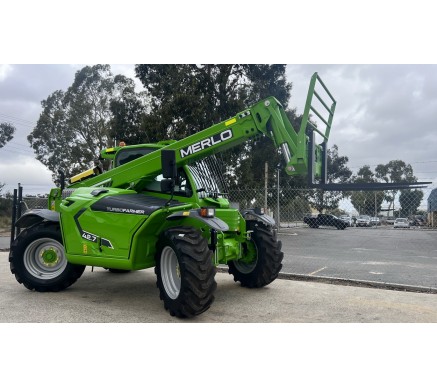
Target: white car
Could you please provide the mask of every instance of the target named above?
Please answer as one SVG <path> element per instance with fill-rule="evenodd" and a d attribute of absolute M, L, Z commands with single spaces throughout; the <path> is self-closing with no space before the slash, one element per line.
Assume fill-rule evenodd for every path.
<path fill-rule="evenodd" d="M 370 220 L 371 224 L 376 226 L 381 225 L 381 222 L 379 218 L 377 217 L 371 217 Z"/>
<path fill-rule="evenodd" d="M 353 223 L 352 224 L 352 220 L 350 216 L 346 215 L 342 215 L 341 214 L 340 219 L 347 223 L 347 226 L 350 227 L 351 227 Z"/>
<path fill-rule="evenodd" d="M 394 223 L 394 228 L 410 228 L 410 224 L 408 220 L 409 219 L 403 218 L 397 218 Z"/>
<path fill-rule="evenodd" d="M 370 216 L 366 215 L 359 215 L 356 222 L 356 227 L 370 227 L 371 225 Z"/>

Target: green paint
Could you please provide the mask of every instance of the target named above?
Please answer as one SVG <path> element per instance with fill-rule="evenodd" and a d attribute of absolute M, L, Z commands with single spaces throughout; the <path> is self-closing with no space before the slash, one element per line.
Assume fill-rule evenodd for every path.
<path fill-rule="evenodd" d="M 102 151 L 101 157 L 111 160 L 113 168 L 103 174 L 72 184 L 66 188 L 74 191 L 64 199 L 59 188 L 52 189 L 49 198 L 49 208 L 59 212 L 64 244 L 68 261 L 73 263 L 119 269 L 136 270 L 155 266 L 156 244 L 161 234 L 170 227 L 190 226 L 200 230 L 210 244 L 211 224 L 190 215 L 168 220 L 169 215 L 202 207 L 212 207 L 216 209 L 216 217 L 226 223 L 230 230 L 224 232 L 218 231 L 215 258 L 215 264 L 225 264 L 231 260 L 239 259 L 246 263 L 252 263 L 256 258 L 256 248 L 246 231 L 246 222 L 239 211 L 230 207 L 228 200 L 217 195 L 204 197 L 198 191 L 189 166 L 193 162 L 243 143 L 257 136 L 266 136 L 281 150 L 286 159 L 285 172 L 290 175 L 305 175 L 308 170 L 307 128 L 312 125 L 309 120 L 313 95 L 320 99 L 315 90 L 317 80 L 324 86 L 316 72 L 311 80 L 301 128 L 295 131 L 280 103 L 273 96 L 261 101 L 226 120 L 180 141 L 164 141 L 154 144 L 145 144 L 113 148 Z M 159 192 L 160 184 L 157 177 L 161 172 L 161 150 L 175 150 L 177 168 L 185 174 L 185 192 L 181 187 L 172 198 L 181 204 L 171 207 L 163 205 L 171 195 Z M 145 203 L 150 197 L 154 200 L 165 199 L 159 206 L 142 213 L 129 203 L 139 195 L 144 195 Z M 335 108 L 335 100 L 330 109 L 324 101 L 323 105 L 329 112 L 329 117 L 326 121 L 328 127 L 325 132 L 315 128 L 323 137 L 323 142 L 327 142 Z M 321 146 L 316 144 L 315 151 L 316 157 L 315 164 L 316 178 L 321 172 Z M 91 207 L 100 201 L 119 197 L 125 199 L 98 209 Z M 43 253 L 43 260 L 49 265 L 58 258 L 50 249 Z M 121 165 L 117 165 L 127 154 L 145 154 Z M 93 191 L 104 187 L 107 191 L 94 196 Z"/>

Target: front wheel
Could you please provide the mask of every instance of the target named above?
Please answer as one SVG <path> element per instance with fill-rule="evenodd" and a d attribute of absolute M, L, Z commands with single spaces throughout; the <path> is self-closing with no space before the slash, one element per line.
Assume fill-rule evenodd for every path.
<path fill-rule="evenodd" d="M 62 241 L 59 223 L 42 222 L 21 232 L 12 244 L 9 257 L 11 273 L 15 275 L 17 281 L 29 289 L 41 292 L 48 291 L 60 291 L 70 286 L 81 276 L 85 269 L 85 266 L 72 264 L 67 261 Z"/>
<path fill-rule="evenodd" d="M 228 262 L 229 268 L 229 274 L 232 274 L 236 282 L 240 282 L 242 286 L 250 288 L 259 288 L 267 285 L 276 279 L 282 267 L 283 252 L 281 252 L 281 243 L 276 237 L 272 230 L 257 222 L 249 221 L 247 224 L 247 229 L 252 230 L 251 239 L 243 244 L 243 259 Z"/>
<path fill-rule="evenodd" d="M 172 316 L 183 317 L 191 317 L 202 313 L 208 309 L 214 300 L 214 295 L 217 285 L 215 279 L 216 268 L 213 264 L 212 253 L 209 249 L 208 244 L 199 231 L 193 228 L 182 227 L 165 230 L 158 243 L 155 272 L 157 276 L 157 286 L 160 293 L 160 297 L 164 302 L 165 309 L 169 311 Z"/>

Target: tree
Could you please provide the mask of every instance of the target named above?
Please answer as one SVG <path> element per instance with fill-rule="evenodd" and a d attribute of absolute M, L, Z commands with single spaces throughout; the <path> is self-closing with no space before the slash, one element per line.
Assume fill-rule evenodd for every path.
<path fill-rule="evenodd" d="M 146 89 L 151 102 L 151 111 L 144 116 L 143 128 L 151 142 L 167 139 L 180 139 L 225 120 L 260 99 L 273 95 L 286 107 L 290 96 L 291 85 L 285 78 L 285 65 L 210 64 L 204 65 L 142 65 L 135 66 L 136 74 Z M 264 171 L 264 161 L 269 159 L 269 171 L 274 170 L 278 161 L 277 152 L 268 139 L 256 140 L 219 154 L 221 173 L 226 179 L 229 188 L 236 189 L 242 187 L 259 188 L 263 186 L 263 179 L 260 179 L 260 171 Z M 271 173 L 269 183 L 274 183 L 274 177 Z"/>
<path fill-rule="evenodd" d="M 108 65 L 96 65 L 91 67 L 87 66 L 76 72 L 74 82 L 66 92 L 59 90 L 54 92 L 41 102 L 43 110 L 37 122 L 36 126 L 27 138 L 36 153 L 36 158 L 49 168 L 55 176 L 58 169 L 63 169 L 68 177 L 91 166 L 92 162 L 98 159 L 100 151 L 105 147 L 113 145 L 114 138 L 120 138 L 118 133 L 126 129 L 123 126 L 128 119 L 123 120 L 111 113 L 111 102 L 115 112 L 117 103 L 126 102 L 128 97 L 132 98 L 133 80 L 122 76 L 113 76 Z"/>
<path fill-rule="evenodd" d="M 5 123 L 0 123 L 0 148 L 2 148 L 5 144 L 13 139 L 13 136 L 16 130 L 16 129 L 12 124 L 4 122 Z"/>
<path fill-rule="evenodd" d="M 359 183 L 371 183 L 380 182 L 391 183 L 416 182 L 417 180 L 413 173 L 413 168 L 408 164 L 401 160 L 393 160 L 386 164 L 378 164 L 373 172 L 368 165 L 363 166 L 354 177 L 352 181 Z M 372 215 L 381 210 L 381 206 L 384 200 L 389 203 L 388 211 L 394 208 L 394 204 L 396 196 L 399 190 L 388 190 L 384 191 L 379 191 L 373 194 L 363 191 L 354 192 L 351 197 L 352 204 L 360 213 Z M 406 203 L 408 197 L 415 203 L 417 202 L 411 198 L 418 194 L 413 194 L 413 196 L 406 195 L 404 199 Z M 418 205 L 420 205 L 420 199 Z"/>
<path fill-rule="evenodd" d="M 388 183 L 411 182 L 416 182 L 417 180 L 413 173 L 413 169 L 410 164 L 406 164 L 403 160 L 393 160 L 386 164 L 379 164 L 375 169 L 375 174 L 377 178 L 381 181 Z M 389 212 L 392 206 L 394 211 L 394 204 L 396 196 L 399 190 L 391 190 L 385 192 L 384 198 L 389 204 L 388 210 Z"/>
<path fill-rule="evenodd" d="M 16 129 L 12 124 L 4 122 L 5 123 L 0 123 L 0 149 L 8 142 L 12 140 Z M 0 194 L 5 184 L 0 182 Z"/>
<path fill-rule="evenodd" d="M 347 156 L 340 156 L 338 152 L 338 146 L 334 144 L 331 149 L 328 149 L 327 154 L 327 183 L 345 183 L 349 181 L 352 175 L 352 171 L 346 165 L 349 160 Z M 329 210 L 333 210 L 337 208 L 340 200 L 350 195 L 349 193 L 340 191 L 325 191 L 320 189 L 312 190 L 308 198 L 312 206 L 320 212 L 322 212 L 327 209 Z"/>
<path fill-rule="evenodd" d="M 379 211 L 381 211 L 381 206 L 384 199 L 384 192 L 380 191 L 354 191 L 351 195 L 351 202 L 355 209 L 361 214 L 365 214 L 371 216 L 376 216 Z M 354 183 L 373 183 L 377 182 L 377 178 L 368 165 L 365 165 L 359 169 L 357 175 L 352 178 Z"/>
<path fill-rule="evenodd" d="M 130 145 L 150 142 L 146 133 L 142 126 L 144 116 L 147 112 L 148 106 L 147 98 L 145 92 L 136 93 L 133 80 L 117 75 L 114 79 L 115 84 L 122 83 L 124 86 L 116 96 L 110 101 L 110 110 L 112 114 L 110 122 L 110 137 L 116 140 L 124 141 Z"/>
<path fill-rule="evenodd" d="M 401 190 L 401 195 L 400 193 L 399 201 L 401 208 L 401 217 L 408 217 L 417 214 L 418 209 L 424 196 L 423 191 L 419 190 Z"/>

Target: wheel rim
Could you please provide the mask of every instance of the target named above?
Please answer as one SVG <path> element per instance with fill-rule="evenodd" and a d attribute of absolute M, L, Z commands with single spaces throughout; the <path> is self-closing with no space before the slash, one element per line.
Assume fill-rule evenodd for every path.
<path fill-rule="evenodd" d="M 34 241 L 26 248 L 23 257 L 24 265 L 28 272 L 29 273 L 36 278 L 44 280 L 52 279 L 58 277 L 65 269 L 67 265 L 67 261 L 66 259 L 63 245 L 57 241 L 49 238 L 42 238 Z"/>
<path fill-rule="evenodd" d="M 181 277 L 179 263 L 176 254 L 172 248 L 167 246 L 162 250 L 161 257 L 161 272 L 162 282 L 165 290 L 168 296 L 172 299 L 176 299 L 180 293 L 181 285 Z"/>
<path fill-rule="evenodd" d="M 251 262 L 247 262 L 242 260 L 237 260 L 233 261 L 234 264 L 238 271 L 243 274 L 248 274 L 252 272 L 255 268 L 257 264 L 258 260 L 258 252 L 256 244 L 252 242 L 248 242 L 247 245 L 247 256 L 249 257 L 253 257 Z"/>

